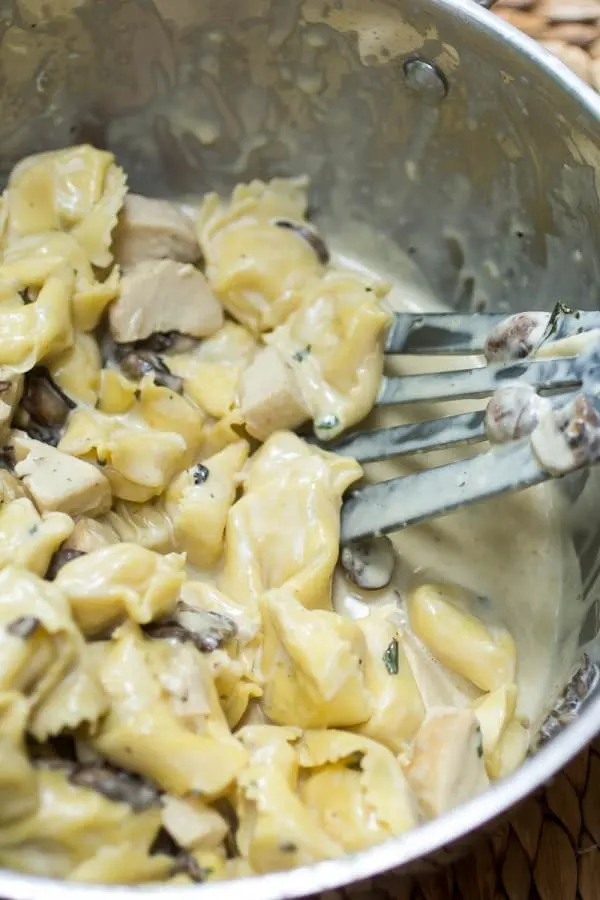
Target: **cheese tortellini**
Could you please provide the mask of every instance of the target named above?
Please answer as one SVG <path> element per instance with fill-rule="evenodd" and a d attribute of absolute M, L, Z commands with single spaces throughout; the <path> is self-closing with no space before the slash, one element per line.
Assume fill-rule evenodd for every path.
<path fill-rule="evenodd" d="M 363 476 L 360 464 L 302 439 L 294 430 L 311 422 L 317 437 L 326 442 L 368 414 L 378 393 L 389 314 L 384 283 L 338 266 L 307 217 L 307 179 L 280 179 L 237 186 L 229 199 L 209 193 L 196 209 L 127 193 L 126 177 L 111 154 L 86 145 L 32 156 L 15 166 L 0 207 L 0 865 L 35 875 L 104 884 L 191 883 L 260 874 L 329 859 L 394 838 L 471 796 L 516 767 L 527 752 L 530 725 L 519 717 L 518 662 L 514 640 L 502 624 L 482 622 L 466 591 L 445 584 L 395 584 L 364 597 L 338 567 L 341 507 L 345 492 Z M 341 583 L 350 604 L 366 609 L 364 617 L 340 614 L 335 595 Z"/>

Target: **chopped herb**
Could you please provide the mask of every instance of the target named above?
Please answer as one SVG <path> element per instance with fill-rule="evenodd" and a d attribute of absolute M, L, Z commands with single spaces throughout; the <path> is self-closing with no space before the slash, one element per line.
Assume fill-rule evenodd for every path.
<path fill-rule="evenodd" d="M 362 761 L 364 757 L 364 753 L 360 751 L 357 751 L 347 758 L 346 763 L 346 768 L 355 771 L 362 771 Z"/>
<path fill-rule="evenodd" d="M 281 852 L 286 853 L 297 853 L 298 849 L 297 845 L 292 842 L 287 841 L 280 843 L 279 848 Z"/>
<path fill-rule="evenodd" d="M 193 480 L 195 485 L 199 485 L 203 484 L 208 480 L 210 472 L 208 468 L 202 464 L 198 464 L 195 468 L 193 476 Z"/>
<path fill-rule="evenodd" d="M 333 414 L 330 414 L 325 416 L 317 422 L 315 424 L 316 429 L 319 431 L 326 431 L 336 429 L 339 425 L 339 419 L 337 415 Z"/>
<path fill-rule="evenodd" d="M 301 362 L 312 352 L 312 347 L 309 343 L 304 349 L 299 351 L 295 353 L 293 357 L 296 362 Z"/>
<path fill-rule="evenodd" d="M 132 380 L 141 380 L 145 375 L 153 374 L 156 386 L 164 387 L 179 394 L 183 393 L 183 380 L 177 376 L 173 375 L 168 367 L 158 354 L 143 350 L 137 351 L 132 351 L 129 345 L 122 345 L 121 349 L 118 354 L 118 359 L 121 370 L 126 377 Z"/>
<path fill-rule="evenodd" d="M 7 632 L 13 636 L 25 639 L 31 636 L 37 629 L 40 624 L 40 620 L 33 616 L 22 616 L 9 623 L 6 628 Z"/>
<path fill-rule="evenodd" d="M 37 524 L 33 524 L 28 530 L 28 534 L 33 537 L 37 534 L 39 530 L 39 526 Z"/>
<path fill-rule="evenodd" d="M 393 675 L 398 674 L 399 670 L 398 642 L 396 638 L 394 638 L 387 647 L 382 657 L 385 666 L 388 674 Z"/>

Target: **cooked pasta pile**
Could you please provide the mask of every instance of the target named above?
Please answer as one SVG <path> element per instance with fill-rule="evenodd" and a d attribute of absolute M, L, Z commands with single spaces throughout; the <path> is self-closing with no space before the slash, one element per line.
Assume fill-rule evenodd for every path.
<path fill-rule="evenodd" d="M 0 865 L 29 873 L 90 882 L 203 881 L 283 869 L 355 851 L 400 834 L 469 797 L 519 764 L 527 748 L 527 725 L 516 717 L 516 650 L 508 631 L 474 616 L 472 597 L 449 585 L 417 583 L 404 598 L 386 586 L 370 615 L 355 621 L 334 612 L 331 597 L 339 550 L 339 515 L 342 495 L 363 473 L 356 462 L 313 447 L 293 432 L 310 422 L 318 438 L 332 438 L 364 417 L 373 405 L 383 368 L 383 339 L 389 323 L 384 284 L 331 265 L 326 245 L 306 220 L 306 183 L 300 178 L 239 186 L 227 201 L 209 194 L 193 209 L 128 193 L 124 174 L 110 153 L 83 146 L 27 158 L 13 170 L 1 204 L 0 325 L 0 645 Z"/>

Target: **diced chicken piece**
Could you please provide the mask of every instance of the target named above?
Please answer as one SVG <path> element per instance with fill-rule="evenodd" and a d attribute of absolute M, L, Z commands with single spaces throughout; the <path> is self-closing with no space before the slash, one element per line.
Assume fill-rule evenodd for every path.
<path fill-rule="evenodd" d="M 430 713 L 418 732 L 413 749 L 412 759 L 406 770 L 408 780 L 417 797 L 423 814 L 428 818 L 433 818 L 469 799 L 484 790 L 489 784 L 483 758 L 484 754 L 481 733 L 476 717 L 471 710 L 440 709 Z"/>
<path fill-rule="evenodd" d="M 100 521 L 83 516 L 76 523 L 72 533 L 62 546 L 68 550 L 74 550 L 81 553 L 88 553 L 103 547 L 117 543 L 121 540 L 115 530 L 105 521 Z"/>
<path fill-rule="evenodd" d="M 277 430 L 292 430 L 306 421 L 311 416 L 303 402 L 293 370 L 286 364 L 274 348 L 268 347 L 261 351 L 251 365 L 244 372 L 241 385 L 241 411 L 248 433 L 262 442 Z"/>
<path fill-rule="evenodd" d="M 6 439 L 15 411 L 21 399 L 23 393 L 24 377 L 23 375 L 0 369 L 0 440 Z"/>
<path fill-rule="evenodd" d="M 199 338 L 211 335 L 222 326 L 224 319 L 222 307 L 204 275 L 191 265 L 168 260 L 139 262 L 126 272 L 121 281 L 119 298 L 110 306 L 109 318 L 112 335 L 117 342 L 130 342 L 144 339 L 155 333 L 177 332 Z"/>
<path fill-rule="evenodd" d="M 193 263 L 201 257 L 201 252 L 193 223 L 182 214 L 175 204 L 165 200 L 154 199 L 134 194 L 127 194 L 114 237 L 114 249 L 116 261 L 125 268 L 145 260 L 171 259 L 185 263 Z"/>
<path fill-rule="evenodd" d="M 112 498 L 109 481 L 99 469 L 89 463 L 66 454 L 46 444 L 29 438 L 21 433 L 14 433 L 13 442 L 17 463 L 15 470 L 18 477 L 22 478 L 40 512 L 58 511 L 71 515 L 86 515 L 95 516 L 107 511 L 110 507 Z"/>

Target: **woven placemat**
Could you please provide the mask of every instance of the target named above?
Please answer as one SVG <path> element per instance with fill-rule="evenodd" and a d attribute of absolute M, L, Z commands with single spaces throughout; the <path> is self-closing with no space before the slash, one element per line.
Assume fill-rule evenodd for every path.
<path fill-rule="evenodd" d="M 480 838 L 471 854 L 434 875 L 404 877 L 385 875 L 346 889 L 326 892 L 318 900 L 456 900 L 600 900 L 600 737 L 542 790 L 516 808 L 507 822 L 488 837 Z"/>
<path fill-rule="evenodd" d="M 495 13 L 538 41 L 557 56 L 589 84 L 600 90 L 600 0 L 516 0 L 498 0 L 494 7 Z"/>
<path fill-rule="evenodd" d="M 435 875 L 402 877 L 386 875 L 352 887 L 323 894 L 318 900 L 471 900 L 600 900 L 600 742 L 600 737 L 540 792 L 517 807 L 507 823 L 489 837 L 481 837 L 469 855 Z M 497 14 L 543 44 L 588 83 L 600 91 L 600 0 L 498 0 L 493 10 Z"/>

